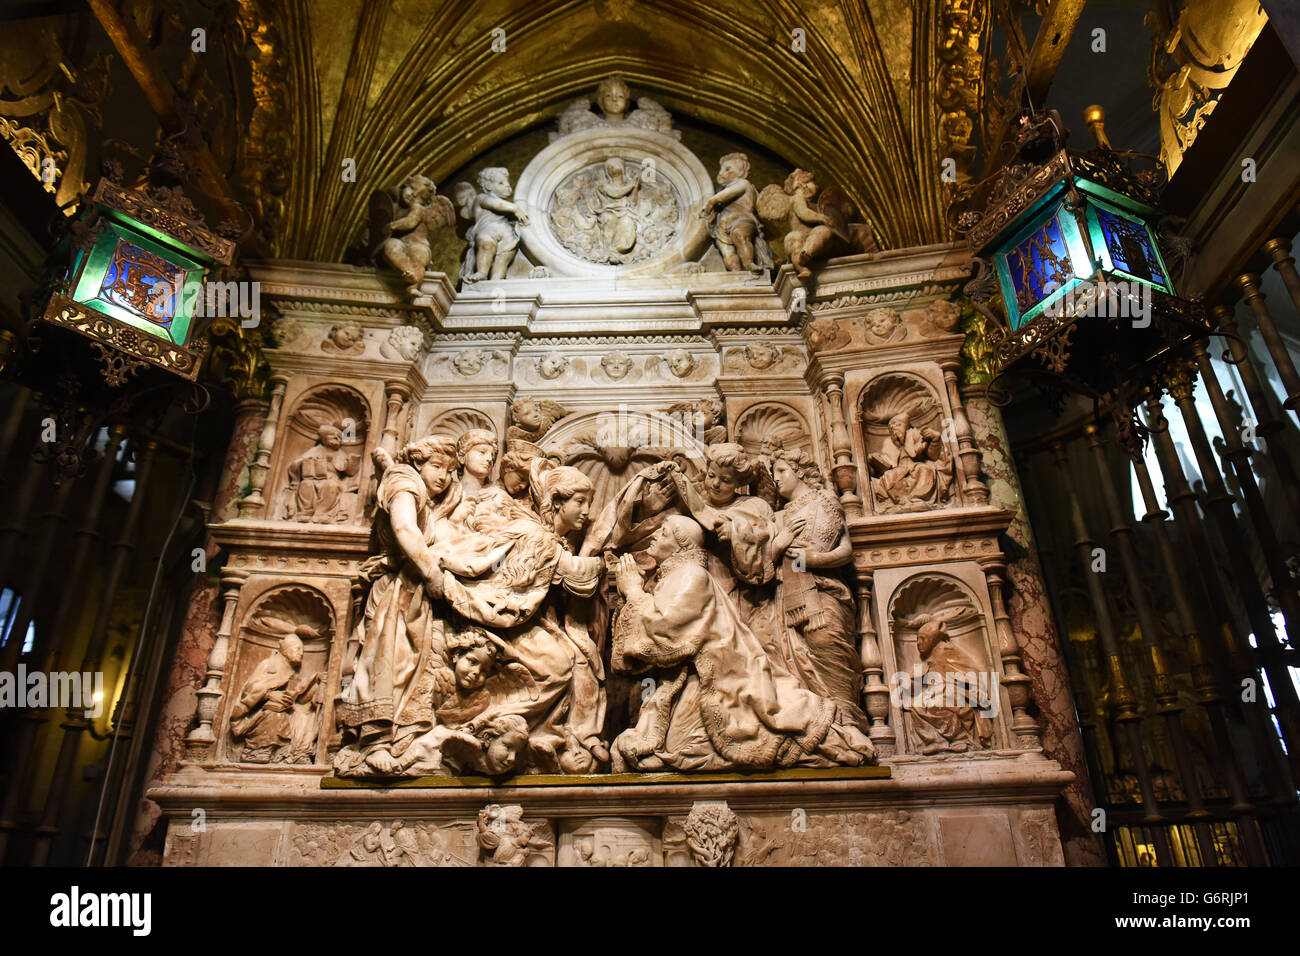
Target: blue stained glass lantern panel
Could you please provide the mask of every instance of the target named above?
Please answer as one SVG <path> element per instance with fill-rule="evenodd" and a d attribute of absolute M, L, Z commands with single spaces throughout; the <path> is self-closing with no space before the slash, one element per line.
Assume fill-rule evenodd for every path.
<path fill-rule="evenodd" d="M 1012 330 L 1018 329 L 1043 311 L 1048 305 L 1067 294 L 1079 282 L 1092 274 L 1076 220 L 1058 204 L 1048 215 L 1007 244 L 995 259 Z"/>

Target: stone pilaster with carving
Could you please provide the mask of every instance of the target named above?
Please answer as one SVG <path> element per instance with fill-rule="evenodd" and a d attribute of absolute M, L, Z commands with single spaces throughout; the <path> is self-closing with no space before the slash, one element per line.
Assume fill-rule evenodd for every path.
<path fill-rule="evenodd" d="M 958 448 L 958 464 L 962 478 L 962 498 L 965 503 L 985 505 L 989 503 L 989 490 L 981 479 L 981 453 L 974 439 L 958 384 L 957 374 L 961 366 L 959 358 L 943 363 L 944 380 L 954 420 L 954 430 Z"/>
<path fill-rule="evenodd" d="M 232 635 L 235 625 L 235 614 L 241 589 L 248 576 L 247 572 L 232 570 L 222 574 L 222 610 L 221 622 L 208 658 L 204 684 L 196 693 L 198 700 L 195 717 L 197 724 L 186 739 L 188 760 L 197 761 L 210 757 L 216 740 L 213 725 L 219 702 L 224 695 L 223 686 Z"/>
<path fill-rule="evenodd" d="M 237 505 L 239 516 L 244 517 L 256 516 L 266 508 L 263 492 L 270 465 L 270 456 L 275 443 L 288 377 L 280 373 L 274 373 L 271 377 L 272 392 L 269 409 L 260 434 L 254 461 L 249 465 L 250 491 Z"/>
<path fill-rule="evenodd" d="M 872 602 L 872 571 L 858 569 L 859 630 L 861 643 L 860 657 L 864 678 L 863 696 L 865 704 L 864 708 L 870 720 L 868 733 L 879 756 L 890 756 L 896 751 L 895 732 L 889 723 L 890 711 L 890 691 L 884 680 L 884 663 L 874 622 Z"/>
<path fill-rule="evenodd" d="M 852 458 L 852 448 L 844 414 L 844 375 L 837 373 L 824 375 L 820 384 L 829 408 L 831 450 L 832 456 L 832 476 L 846 515 L 851 518 L 861 516 L 863 512 L 862 500 L 857 493 L 858 469 Z"/>

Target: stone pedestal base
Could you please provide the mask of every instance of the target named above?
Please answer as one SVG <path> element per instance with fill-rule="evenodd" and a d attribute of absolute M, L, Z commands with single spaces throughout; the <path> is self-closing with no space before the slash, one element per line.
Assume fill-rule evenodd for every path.
<path fill-rule="evenodd" d="M 1073 776 L 1037 753 L 1006 752 L 942 757 L 897 757 L 880 767 L 782 772 L 758 775 L 621 775 L 517 778 L 495 787 L 470 779 L 424 778 L 389 787 L 323 778 L 320 768 L 227 771 L 187 766 L 148 793 L 169 818 L 164 865 L 320 866 L 507 865 L 523 866 L 1062 865 L 1061 845 L 1052 804 Z"/>

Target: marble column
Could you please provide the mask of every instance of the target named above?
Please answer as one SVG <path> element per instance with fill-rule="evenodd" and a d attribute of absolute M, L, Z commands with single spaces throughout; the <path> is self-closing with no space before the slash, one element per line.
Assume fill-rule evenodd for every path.
<path fill-rule="evenodd" d="M 1014 514 L 1007 531 L 1017 557 L 1007 562 L 1006 577 L 1012 588 L 1006 607 L 1009 622 L 1021 646 L 1023 670 L 1030 679 L 1042 726 L 1042 743 L 1045 753 L 1077 776 L 1075 782 L 1065 789 L 1057 814 L 1067 863 L 1074 865 L 1105 865 L 1103 844 L 1091 828 L 1095 801 L 1070 683 L 1053 619 L 1033 534 L 1023 502 L 1020 482 L 1013 465 L 1010 443 L 999 410 L 990 403 L 982 385 L 964 389 L 964 405 L 981 458 L 991 503 Z"/>
<path fill-rule="evenodd" d="M 844 376 L 840 373 L 828 373 L 823 376 L 820 384 L 828 404 L 833 477 L 835 485 L 839 492 L 841 502 L 849 519 L 863 515 L 862 498 L 857 494 L 858 466 L 853 462 L 851 442 L 846 423 L 844 407 Z"/>
<path fill-rule="evenodd" d="M 267 513 L 263 492 L 269 470 L 270 457 L 276 440 L 280 415 L 288 379 L 283 374 L 277 373 L 271 377 L 272 394 L 269 405 L 258 400 L 246 400 L 240 403 L 236 416 L 260 417 L 264 416 L 253 461 L 249 466 L 249 493 L 237 503 L 239 517 L 252 517 L 257 516 L 272 518 L 277 516 Z"/>

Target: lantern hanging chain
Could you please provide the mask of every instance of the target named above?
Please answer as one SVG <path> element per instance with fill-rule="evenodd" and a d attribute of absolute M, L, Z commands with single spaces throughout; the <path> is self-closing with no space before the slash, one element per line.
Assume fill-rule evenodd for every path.
<path fill-rule="evenodd" d="M 186 408 L 193 416 L 193 426 L 188 450 L 189 480 L 185 491 L 160 551 L 131 658 L 127 679 L 124 683 L 119 701 L 128 702 L 141 664 L 140 655 L 161 582 L 163 568 L 177 530 L 192 497 L 197 480 L 194 466 L 195 462 L 199 419 L 198 412 L 206 408 L 210 402 L 210 395 L 204 385 L 193 383 L 195 393 L 186 404 Z M 92 866 L 97 845 L 104 806 L 123 721 L 118 719 L 113 730 L 112 739 L 101 779 L 99 797 L 85 866 Z"/>

